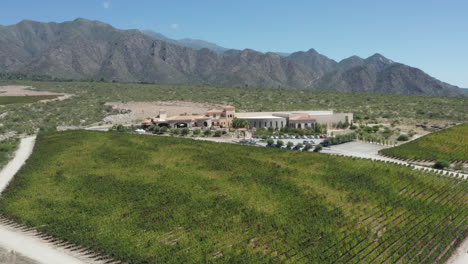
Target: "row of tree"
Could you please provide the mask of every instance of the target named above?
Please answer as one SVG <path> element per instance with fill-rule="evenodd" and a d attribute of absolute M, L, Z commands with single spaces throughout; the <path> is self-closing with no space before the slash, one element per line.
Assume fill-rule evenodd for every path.
<path fill-rule="evenodd" d="M 333 137 L 326 138 L 323 142 L 322 144 L 325 146 L 335 145 L 345 143 L 352 141 L 356 139 L 356 134 L 354 133 L 348 133 L 350 134 L 337 135 Z"/>

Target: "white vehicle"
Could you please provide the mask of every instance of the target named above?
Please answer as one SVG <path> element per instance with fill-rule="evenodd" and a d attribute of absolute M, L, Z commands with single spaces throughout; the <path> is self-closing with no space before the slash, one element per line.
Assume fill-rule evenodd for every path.
<path fill-rule="evenodd" d="M 147 132 L 145 130 L 141 129 L 136 129 L 135 132 L 139 134 L 144 134 Z"/>

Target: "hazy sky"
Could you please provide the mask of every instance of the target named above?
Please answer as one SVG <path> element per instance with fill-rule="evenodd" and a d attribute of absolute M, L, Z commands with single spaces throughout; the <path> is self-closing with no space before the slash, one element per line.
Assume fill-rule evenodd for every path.
<path fill-rule="evenodd" d="M 0 0 L 0 25 L 13 25 L 23 19 L 60 22 L 80 17 L 107 22 L 118 28 L 128 29 L 133 28 L 154 30 L 172 38 L 193 38 L 207 40 L 228 48 L 242 49 L 249 48 L 261 51 L 272 51 L 291 52 L 313 48 L 332 59 L 339 60 L 354 55 L 366 57 L 378 52 L 395 61 L 404 63 L 421 69 L 439 79 L 468 89 L 468 0 L 341 0 L 214 0 L 43 0 Z"/>

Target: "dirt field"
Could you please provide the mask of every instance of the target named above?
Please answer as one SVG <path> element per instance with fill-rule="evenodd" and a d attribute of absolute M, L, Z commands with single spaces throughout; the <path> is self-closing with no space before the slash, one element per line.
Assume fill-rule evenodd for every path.
<path fill-rule="evenodd" d="M 0 86 L 0 96 L 37 96 L 56 95 L 60 97 L 56 97 L 58 98 L 48 100 L 44 100 L 42 101 L 62 100 L 66 99 L 72 96 L 73 95 L 68 94 L 58 93 L 43 91 L 35 91 L 33 87 L 27 86 Z"/>
<path fill-rule="evenodd" d="M 104 121 L 115 124 L 135 124 L 149 117 L 153 117 L 158 115 L 160 109 L 165 109 L 168 116 L 173 116 L 183 114 L 191 115 L 196 114 L 204 114 L 207 110 L 215 108 L 222 108 L 218 105 L 205 103 L 199 103 L 180 101 L 162 101 L 158 102 L 129 102 L 123 103 L 111 102 L 106 105 L 111 105 L 113 108 L 123 110 L 130 110 L 131 112 L 106 117 Z"/>

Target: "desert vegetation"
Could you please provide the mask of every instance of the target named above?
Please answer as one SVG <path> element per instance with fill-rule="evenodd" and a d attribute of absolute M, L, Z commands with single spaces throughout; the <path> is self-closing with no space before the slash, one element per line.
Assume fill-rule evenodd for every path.
<path fill-rule="evenodd" d="M 197 141 L 183 138 L 162 137 L 113 132 L 78 131 L 41 133 L 33 154 L 0 199 L 0 212 L 10 218 L 66 240 L 131 263 L 249 263 L 291 262 L 298 263 L 423 263 L 442 262 L 448 258 L 461 239 L 465 238 L 468 215 L 467 196 L 468 181 L 460 178 L 415 171 L 408 167 L 360 159 L 265 148 Z"/>
<path fill-rule="evenodd" d="M 222 87 L 203 85 L 188 86 L 101 82 L 58 82 L 15 80 L 2 80 L 0 85 L 22 85 L 31 86 L 39 90 L 71 94 L 75 95 L 64 101 L 57 101 L 45 103 L 36 103 L 31 106 L 17 105 L 8 105 L 2 108 L 1 112 L 9 112 L 7 116 L 0 119 L 6 130 L 31 133 L 38 127 L 71 126 L 83 126 L 101 122 L 104 117 L 120 112 L 105 103 L 110 102 L 124 102 L 135 101 L 140 102 L 163 101 L 190 101 L 203 103 L 224 104 L 234 105 L 238 110 L 253 111 L 266 111 L 299 110 L 307 109 L 314 110 L 332 109 L 339 112 L 355 112 L 355 123 L 374 123 L 381 119 L 390 122 L 402 119 L 426 120 L 461 121 L 468 120 L 468 113 L 465 108 L 468 103 L 468 98 L 393 95 L 383 94 L 350 93 L 289 89 L 270 89 L 250 87 Z"/>
<path fill-rule="evenodd" d="M 32 103 L 37 102 L 43 100 L 48 100 L 53 99 L 59 97 L 54 95 L 33 96 L 1 96 L 1 93 L 0 95 L 0 105 L 15 104 L 19 104 Z"/>
<path fill-rule="evenodd" d="M 11 159 L 13 154 L 18 147 L 19 143 L 19 138 L 15 137 L 11 137 L 6 139 L 0 140 L 0 168 L 1 168 Z"/>
<path fill-rule="evenodd" d="M 382 154 L 400 158 L 426 160 L 437 160 L 439 159 L 451 161 L 468 161 L 468 143 L 467 139 L 468 131 L 468 124 L 462 124 L 427 135 L 405 144 L 395 147 L 381 150 L 380 153 Z"/>

